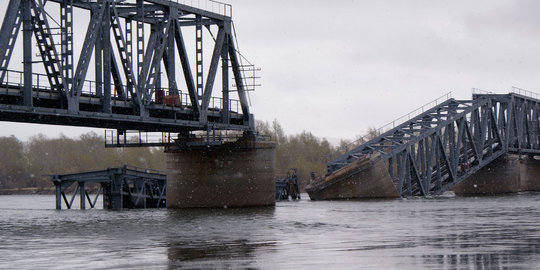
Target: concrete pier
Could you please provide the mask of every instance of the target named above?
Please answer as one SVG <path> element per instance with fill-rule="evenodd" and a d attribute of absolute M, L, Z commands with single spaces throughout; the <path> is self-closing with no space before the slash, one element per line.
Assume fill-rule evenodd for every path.
<path fill-rule="evenodd" d="M 275 157 L 275 144 L 271 142 L 258 142 L 251 139 L 243 138 L 236 142 L 213 146 L 168 147 L 166 151 L 167 167 L 167 208 L 174 208 L 231 207 L 261 206 L 275 205 L 274 161 Z"/>
<path fill-rule="evenodd" d="M 454 187 L 454 192 L 458 195 L 492 194 L 511 193 L 522 191 L 540 191 L 540 161 L 533 157 L 513 155 L 509 154 L 505 154 L 494 161 Z"/>
<path fill-rule="evenodd" d="M 534 157 L 523 156 L 519 161 L 520 167 L 519 165 L 520 179 L 520 191 L 540 191 L 540 161 Z"/>

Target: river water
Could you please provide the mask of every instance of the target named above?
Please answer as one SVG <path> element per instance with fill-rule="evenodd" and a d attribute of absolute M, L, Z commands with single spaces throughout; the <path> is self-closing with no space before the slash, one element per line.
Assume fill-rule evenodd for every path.
<path fill-rule="evenodd" d="M 14 196 L 0 196 L 0 269 L 270 269 L 540 269 L 540 193 L 521 193 L 512 195 L 487 197 L 451 197 L 358 201 L 310 201 L 305 193 L 300 202 L 278 202 L 275 207 L 236 209 L 172 210 L 161 209 L 109 211 L 101 209 L 79 210 L 55 210 L 55 196 L 36 195 Z"/>

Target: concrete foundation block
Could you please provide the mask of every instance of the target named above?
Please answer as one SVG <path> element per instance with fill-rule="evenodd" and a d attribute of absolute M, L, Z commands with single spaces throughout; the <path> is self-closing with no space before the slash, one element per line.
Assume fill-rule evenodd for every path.
<path fill-rule="evenodd" d="M 211 146 L 191 147 L 186 149 L 170 148 L 166 149 L 167 167 L 167 208 L 230 207 L 265 206 L 275 204 L 275 185 L 274 180 L 275 144 L 268 142 L 254 142 L 248 143 L 239 142 L 217 146 Z"/>
<path fill-rule="evenodd" d="M 494 194 L 511 193 L 520 191 L 520 180 L 519 157 L 515 155 L 503 155 L 475 173 L 454 187 L 453 190 L 456 195 Z"/>
<path fill-rule="evenodd" d="M 540 160 L 533 157 L 523 157 L 520 161 L 520 191 L 540 191 Z"/>

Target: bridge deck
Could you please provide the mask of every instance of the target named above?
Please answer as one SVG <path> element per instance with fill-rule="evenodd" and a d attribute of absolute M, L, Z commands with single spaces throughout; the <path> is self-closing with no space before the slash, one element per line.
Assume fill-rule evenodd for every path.
<path fill-rule="evenodd" d="M 199 130 L 204 128 L 206 124 L 192 119 L 194 114 L 191 104 L 182 101 L 178 97 L 178 102 L 169 104 L 159 104 L 154 101 L 146 106 L 149 111 L 149 117 L 143 118 L 137 113 L 131 100 L 115 96 L 111 101 L 112 113 L 106 113 L 100 112 L 102 107 L 102 99 L 99 95 L 88 93 L 81 95 L 80 102 L 80 110 L 75 113 L 63 108 L 62 99 L 59 93 L 46 88 L 33 88 L 33 106 L 20 105 L 22 98 L 22 89 L 20 85 L 0 85 L 0 121 L 25 122 L 58 125 L 81 126 L 125 130 L 133 130 L 169 132 L 178 132 L 182 130 Z M 245 129 L 242 114 L 230 109 L 231 124 L 218 123 L 221 116 L 221 98 L 216 98 L 214 107 L 208 110 L 208 120 L 213 123 L 215 129 L 222 129 L 241 130 Z M 234 103 L 234 109 L 238 110 L 238 104 Z"/>

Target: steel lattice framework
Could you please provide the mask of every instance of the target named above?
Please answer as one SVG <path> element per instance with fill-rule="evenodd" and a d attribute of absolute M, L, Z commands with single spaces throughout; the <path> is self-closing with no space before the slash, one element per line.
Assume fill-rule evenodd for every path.
<path fill-rule="evenodd" d="M 382 159 L 387 164 L 389 173 L 398 192 L 402 197 L 440 195 L 505 153 L 510 153 L 534 155 L 540 153 L 540 114 L 540 105 L 537 99 L 514 93 L 504 95 L 484 94 L 475 94 L 472 100 L 463 101 L 450 99 L 420 114 L 406 122 L 357 147 L 327 164 L 328 175 L 362 157 L 368 157 L 374 162 Z"/>
<path fill-rule="evenodd" d="M 0 120 L 108 128 L 122 130 L 136 130 L 170 132 L 181 132 L 197 130 L 234 130 L 253 131 L 254 121 L 249 108 L 247 96 L 249 86 L 245 80 L 244 71 L 235 41 L 230 6 L 218 3 L 224 12 L 216 13 L 169 1 L 159 0 L 9 0 L 0 32 Z M 8 68 L 20 31 L 23 37 L 23 71 L 15 71 Z M 74 24 L 74 12 L 89 14 L 89 21 L 85 33 L 75 33 Z M 195 33 L 195 44 L 186 44 L 185 28 Z M 36 74 L 32 68 L 41 63 L 46 74 Z M 74 44 L 74 37 L 84 38 L 79 50 Z M 39 60 L 34 59 L 33 46 L 37 46 Z M 59 12 L 49 12 L 58 5 Z M 207 46 L 214 49 L 203 50 L 203 43 Z M 221 91 L 212 91 L 221 84 Z M 231 99 L 232 93 L 239 100 Z M 232 87 L 229 78 L 233 78 Z M 221 83 L 215 82 L 220 77 Z"/>

